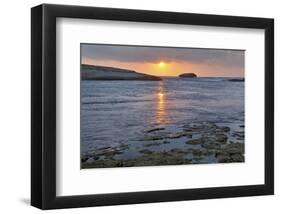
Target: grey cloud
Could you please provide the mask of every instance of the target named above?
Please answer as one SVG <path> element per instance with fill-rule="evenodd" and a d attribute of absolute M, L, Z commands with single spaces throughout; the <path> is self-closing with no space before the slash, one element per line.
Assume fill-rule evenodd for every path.
<path fill-rule="evenodd" d="M 100 60 L 114 60 L 122 62 L 148 62 L 155 63 L 160 61 L 171 62 L 184 62 L 201 63 L 213 65 L 220 65 L 236 67 L 244 67 L 244 51 L 240 50 L 232 50 L 212 49 L 178 48 L 157 47 L 141 46 L 131 46 L 109 45 L 94 45 L 82 44 L 81 47 L 81 51 L 82 57 L 90 58 Z"/>

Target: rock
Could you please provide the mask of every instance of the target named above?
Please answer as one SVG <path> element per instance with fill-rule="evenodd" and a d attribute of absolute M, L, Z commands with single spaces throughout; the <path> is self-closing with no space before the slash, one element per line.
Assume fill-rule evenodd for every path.
<path fill-rule="evenodd" d="M 118 68 L 114 67 L 100 66 L 94 65 L 82 64 L 81 67 L 81 79 L 84 80 L 152 80 L 156 81 L 163 80 L 159 77 L 136 72 L 132 70 Z"/>
<path fill-rule="evenodd" d="M 230 128 L 226 126 L 222 127 L 219 127 L 221 131 L 222 130 L 224 132 L 229 132 L 230 130 Z"/>
<path fill-rule="evenodd" d="M 211 143 L 206 143 L 202 144 L 202 147 L 208 149 L 217 149 L 215 150 L 221 149 L 221 147 L 220 143 L 210 142 Z"/>
<path fill-rule="evenodd" d="M 146 135 L 140 140 L 143 141 L 151 141 L 158 140 L 162 140 L 168 137 L 165 135 Z"/>
<path fill-rule="evenodd" d="M 228 79 L 228 81 L 233 82 L 243 82 L 246 80 L 243 78 L 230 78 L 232 79 Z"/>
<path fill-rule="evenodd" d="M 146 151 L 143 156 L 137 158 L 125 160 L 118 160 L 110 159 L 98 160 L 91 163 L 82 163 L 81 167 L 84 169 L 89 168 L 99 168 L 118 167 L 123 167 L 150 166 L 171 165 L 187 164 L 191 163 L 192 160 L 184 157 L 183 154 L 181 154 L 177 152 L 166 151 L 160 152 L 153 152 L 148 150 L 149 152 Z"/>
<path fill-rule="evenodd" d="M 143 145 L 144 147 L 157 146 L 163 144 L 160 142 L 153 142 L 151 143 L 150 143 Z"/>
<path fill-rule="evenodd" d="M 223 150 L 228 153 L 233 154 L 237 153 L 244 154 L 244 143 L 231 143 L 233 144 L 229 144 L 224 147 Z"/>
<path fill-rule="evenodd" d="M 179 77 L 184 78 L 195 78 L 198 76 L 196 74 L 192 73 L 182 73 L 184 74 L 180 74 Z"/>
<path fill-rule="evenodd" d="M 169 144 L 171 142 L 169 141 L 165 141 L 167 140 L 163 141 L 163 144 Z"/>
<path fill-rule="evenodd" d="M 155 128 L 147 130 L 144 132 L 149 133 L 161 130 L 165 130 L 165 128 Z"/>
<path fill-rule="evenodd" d="M 183 154 L 187 154 L 191 151 L 188 150 L 185 150 L 180 148 L 175 148 L 170 150 L 171 153 Z"/>
<path fill-rule="evenodd" d="M 179 138 L 187 135 L 186 134 L 185 132 L 179 132 L 177 133 L 173 133 L 168 135 L 168 138 L 172 138 L 171 139 L 175 138 Z"/>
<path fill-rule="evenodd" d="M 197 157 L 193 157 L 193 159 L 194 163 L 195 163 L 202 160 L 204 158 L 201 156 L 195 156 Z"/>
<path fill-rule="evenodd" d="M 224 151 L 231 155 L 240 153 L 241 151 L 239 149 L 235 148 L 228 148 L 230 149 L 225 149 Z"/>
<path fill-rule="evenodd" d="M 215 137 L 217 142 L 226 143 L 226 142 L 228 138 L 225 134 L 216 134 L 216 136 Z"/>
<path fill-rule="evenodd" d="M 208 150 L 201 148 L 203 149 L 192 149 L 192 154 L 195 156 L 199 156 L 206 155 L 207 151 Z"/>
<path fill-rule="evenodd" d="M 129 147 L 129 145 L 127 144 L 122 143 L 121 145 L 120 143 L 119 149 L 124 150 L 128 149 Z"/>
<path fill-rule="evenodd" d="M 152 154 L 153 152 L 153 151 L 146 149 L 138 151 L 141 153 L 148 154 Z"/>
<path fill-rule="evenodd" d="M 188 144 L 195 145 L 203 143 L 203 139 L 201 138 L 197 139 L 188 140 L 187 142 L 184 143 Z"/>
<path fill-rule="evenodd" d="M 94 158 L 90 157 L 92 158 L 88 158 L 86 162 L 86 163 L 90 164 L 94 162 L 95 161 Z"/>
<path fill-rule="evenodd" d="M 235 153 L 237 154 L 231 155 L 231 158 L 234 163 L 235 162 L 244 162 L 244 156 L 240 155 L 242 154 Z"/>
<path fill-rule="evenodd" d="M 227 163 L 232 162 L 230 157 L 227 155 L 218 155 L 217 158 L 218 162 L 221 163 Z"/>
<path fill-rule="evenodd" d="M 187 135 L 186 134 L 185 132 L 178 132 L 174 133 L 166 132 L 156 132 L 158 133 L 153 133 L 145 135 L 141 140 L 142 141 L 148 141 L 161 140 L 170 139 L 179 138 Z"/>
<path fill-rule="evenodd" d="M 222 147 L 222 149 L 217 151 L 215 156 L 217 157 L 218 162 L 222 163 L 229 162 L 244 162 L 244 144 L 240 143 L 234 143 L 230 144 L 225 145 L 227 146 Z"/>
<path fill-rule="evenodd" d="M 234 137 L 236 137 L 237 140 L 244 140 L 244 131 L 239 131 L 235 132 L 231 135 Z"/>
<path fill-rule="evenodd" d="M 121 149 L 113 148 L 108 148 L 110 149 L 106 149 L 104 150 L 98 151 L 95 153 L 94 154 L 94 155 L 99 156 L 104 156 L 108 157 L 109 156 L 113 156 L 117 154 L 121 154 L 123 153 Z"/>
<path fill-rule="evenodd" d="M 93 151 L 94 152 L 90 156 L 96 160 L 102 157 L 109 158 L 113 158 L 115 155 L 122 154 L 124 150 L 128 149 L 129 147 L 129 145 L 121 143 L 120 146 L 116 147 L 112 147 L 108 146 L 102 147 Z"/>
<path fill-rule="evenodd" d="M 88 157 L 83 157 L 82 159 L 81 157 L 81 162 L 86 162 L 88 159 Z"/>
<path fill-rule="evenodd" d="M 109 146 L 103 146 L 105 147 L 101 147 L 97 150 L 104 150 L 111 149 L 111 147 Z"/>

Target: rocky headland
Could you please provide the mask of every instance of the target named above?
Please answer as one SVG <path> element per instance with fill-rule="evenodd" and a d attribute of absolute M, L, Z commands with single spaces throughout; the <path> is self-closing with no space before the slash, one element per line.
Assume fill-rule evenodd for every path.
<path fill-rule="evenodd" d="M 156 76 L 139 73 L 135 71 L 131 70 L 118 68 L 114 67 L 110 67 L 93 65 L 82 64 L 81 67 L 81 79 L 84 80 L 143 80 L 158 81 L 162 80 L 161 78 Z"/>

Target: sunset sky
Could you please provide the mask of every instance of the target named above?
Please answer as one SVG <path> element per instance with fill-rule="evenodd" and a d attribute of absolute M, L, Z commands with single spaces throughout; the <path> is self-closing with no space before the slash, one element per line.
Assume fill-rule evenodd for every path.
<path fill-rule="evenodd" d="M 82 64 L 88 64 L 106 66 L 122 68 L 134 70 L 137 72 L 160 76 L 177 76 L 183 73 L 195 73 L 199 76 L 206 77 L 244 77 L 244 51 L 242 50 L 203 49 L 195 48 L 181 48 L 138 46 L 103 45 L 95 44 L 81 44 L 81 60 Z"/>

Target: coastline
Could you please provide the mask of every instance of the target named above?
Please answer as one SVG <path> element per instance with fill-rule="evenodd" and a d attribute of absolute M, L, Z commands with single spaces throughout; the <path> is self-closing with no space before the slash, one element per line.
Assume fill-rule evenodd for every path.
<path fill-rule="evenodd" d="M 81 169 L 94 168 L 127 167 L 144 166 L 178 165 L 185 164 L 227 163 L 244 162 L 244 125 L 240 124 L 239 131 L 235 131 L 229 126 L 218 125 L 212 122 L 200 122 L 194 123 L 186 124 L 173 132 L 167 132 L 165 127 L 155 127 L 143 131 L 143 138 L 139 140 L 146 142 L 139 151 L 142 155 L 129 159 L 121 159 L 115 158 L 130 148 L 130 145 L 124 143 L 119 146 L 111 147 L 109 146 L 98 149 L 89 154 L 85 155 L 81 157 Z M 159 151 L 151 148 L 160 147 L 166 144 L 172 144 L 175 139 L 183 139 L 186 146 L 167 150 Z"/>
<path fill-rule="evenodd" d="M 109 81 L 116 80 L 138 80 L 157 81 L 161 81 L 162 79 L 160 77 L 141 73 L 131 70 L 119 68 L 103 66 L 92 65 L 82 64 L 81 67 L 81 80 L 111 80 Z"/>

